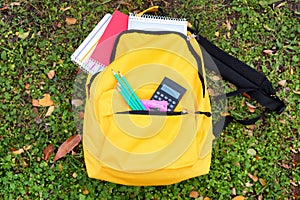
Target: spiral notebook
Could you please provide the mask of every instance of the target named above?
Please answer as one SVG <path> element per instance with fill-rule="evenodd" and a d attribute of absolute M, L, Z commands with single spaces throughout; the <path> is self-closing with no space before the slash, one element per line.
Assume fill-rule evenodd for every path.
<path fill-rule="evenodd" d="M 110 57 L 114 44 L 116 37 L 122 32 L 126 30 L 127 30 L 128 24 L 128 15 L 125 14 L 117 10 L 116 9 L 113 13 L 110 21 L 93 52 L 88 60 L 86 65 L 88 69 L 88 71 L 92 74 L 94 74 L 102 70 L 109 64 L 110 64 Z"/>
<path fill-rule="evenodd" d="M 97 44 L 107 27 L 111 19 L 112 14 L 106 14 L 95 27 L 80 45 L 71 56 L 71 60 L 77 64 L 81 69 L 90 73 L 87 64 L 87 62 L 90 56 L 93 52 Z"/>
<path fill-rule="evenodd" d="M 184 19 L 177 18 L 173 18 L 161 16 L 149 15 L 145 15 L 139 16 L 135 14 L 130 14 L 129 17 L 128 25 L 128 29 L 144 30 L 151 31 L 171 31 L 180 32 L 186 35 L 187 35 L 187 21 Z"/>

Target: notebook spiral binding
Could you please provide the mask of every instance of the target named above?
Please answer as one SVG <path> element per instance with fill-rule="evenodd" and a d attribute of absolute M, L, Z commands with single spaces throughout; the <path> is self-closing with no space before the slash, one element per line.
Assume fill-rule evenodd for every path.
<path fill-rule="evenodd" d="M 87 60 L 84 64 L 86 70 L 84 70 L 93 75 L 97 73 L 98 72 L 102 71 L 106 66 L 102 64 L 94 59 L 91 58 Z"/>
<path fill-rule="evenodd" d="M 164 16 L 151 15 L 147 14 L 143 14 L 141 17 L 136 14 L 132 13 L 130 13 L 129 16 L 129 18 L 134 18 L 139 20 L 143 20 L 147 21 L 152 20 L 164 22 L 165 21 L 177 23 L 184 22 L 186 22 L 186 19 L 184 18 L 176 18 Z"/>

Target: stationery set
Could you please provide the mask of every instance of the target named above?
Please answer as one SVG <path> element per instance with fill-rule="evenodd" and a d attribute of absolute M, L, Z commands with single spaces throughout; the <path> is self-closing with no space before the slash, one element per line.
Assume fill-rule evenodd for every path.
<path fill-rule="evenodd" d="M 111 14 L 106 14 L 95 27 L 75 51 L 71 56 L 71 60 L 77 64 L 81 69 L 91 75 L 101 72 L 104 68 L 110 64 L 110 59 L 114 44 L 119 34 L 127 30 L 163 31 L 170 31 L 179 32 L 187 36 L 187 21 L 184 19 L 164 17 L 145 14 L 141 16 L 136 14 L 131 14 L 127 15 L 117 10 L 116 10 Z M 167 99 L 154 98 L 158 95 L 154 95 L 151 100 L 140 100 L 136 95 L 124 76 L 119 72 L 112 71 L 113 74 L 118 81 L 117 88 L 124 99 L 132 110 L 149 110 L 153 109 L 160 111 L 169 111 L 174 110 L 172 103 L 173 101 L 168 102 Z M 166 89 L 170 91 L 170 87 Z M 167 88 L 165 86 L 161 89 Z"/>

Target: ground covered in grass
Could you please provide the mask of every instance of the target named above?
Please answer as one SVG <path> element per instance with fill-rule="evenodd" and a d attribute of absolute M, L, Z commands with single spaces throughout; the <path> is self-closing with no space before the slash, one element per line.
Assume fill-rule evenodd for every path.
<path fill-rule="evenodd" d="M 104 1 L 72 1 L 64 0 L 42 1 L 13 1 L 5 0 L 0 2 L 0 51 L 1 55 L 0 66 L 0 194 L 0 199 L 187 199 L 192 198 L 205 199 L 231 199 L 237 196 L 242 196 L 248 199 L 298 199 L 300 194 L 300 112 L 300 67 L 300 27 L 299 23 L 300 5 L 299 0 L 281 1 L 233 0 L 203 0 L 173 1 L 159 0 L 133 1 L 129 0 L 121 1 L 108 0 Z M 269 114 L 253 126 L 231 125 L 223 132 L 214 147 L 210 174 L 169 186 L 157 187 L 129 187 L 87 178 L 81 144 L 65 157 L 53 163 L 54 153 L 48 159 L 44 159 L 44 149 L 51 143 L 56 150 L 66 139 L 78 132 L 74 123 L 71 103 L 73 84 L 78 68 L 70 61 L 70 56 L 105 13 L 118 9 L 125 13 L 140 11 L 152 5 L 159 5 L 165 8 L 166 15 L 174 17 L 183 17 L 192 22 L 199 19 L 199 32 L 225 51 L 233 55 L 258 70 L 266 74 L 274 86 L 279 96 L 287 105 L 286 111 L 279 116 Z M 229 101 L 228 106 L 237 117 L 243 112 L 249 112 L 243 98 L 236 98 Z M 34 107 L 35 100 L 41 98 L 48 93 L 54 103 L 54 112 L 47 114 L 49 107 Z"/>

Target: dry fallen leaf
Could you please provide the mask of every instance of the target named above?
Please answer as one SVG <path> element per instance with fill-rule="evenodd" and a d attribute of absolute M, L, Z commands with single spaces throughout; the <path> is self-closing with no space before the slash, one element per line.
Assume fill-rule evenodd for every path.
<path fill-rule="evenodd" d="M 233 200 L 242 200 L 246 199 L 242 196 L 237 196 L 232 199 Z"/>
<path fill-rule="evenodd" d="M 222 80 L 221 79 L 221 77 L 216 75 L 215 75 L 211 78 L 216 81 Z"/>
<path fill-rule="evenodd" d="M 281 86 L 284 86 L 286 84 L 286 80 L 281 80 L 277 83 Z"/>
<path fill-rule="evenodd" d="M 25 146 L 22 148 L 26 151 L 31 149 L 31 145 L 26 145 L 28 146 Z"/>
<path fill-rule="evenodd" d="M 254 149 L 251 148 L 247 150 L 247 154 L 252 155 L 250 156 L 255 156 L 257 153 L 255 149 Z"/>
<path fill-rule="evenodd" d="M 61 11 L 65 12 L 66 11 L 72 8 L 71 7 L 70 5 L 69 7 L 63 8 L 65 7 L 61 7 L 60 10 Z"/>
<path fill-rule="evenodd" d="M 83 101 L 79 99 L 73 99 L 71 103 L 73 103 L 71 104 L 75 106 L 75 107 L 79 106 L 83 104 Z"/>
<path fill-rule="evenodd" d="M 85 195 L 89 194 L 89 192 L 87 188 L 85 188 L 85 189 L 82 193 Z"/>
<path fill-rule="evenodd" d="M 67 17 L 65 21 L 68 25 L 72 25 L 76 23 L 77 21 L 77 19 L 75 18 L 71 18 Z"/>
<path fill-rule="evenodd" d="M 255 182 L 257 182 L 258 181 L 258 177 L 254 175 L 253 175 L 250 173 L 246 174 Z"/>
<path fill-rule="evenodd" d="M 74 135 L 67 139 L 59 148 L 54 158 L 54 161 L 52 162 L 56 162 L 59 159 L 63 157 L 68 153 L 73 150 L 73 148 L 77 146 L 80 143 L 81 139 L 81 135 L 77 134 L 75 135 Z"/>
<path fill-rule="evenodd" d="M 54 78 L 53 77 L 55 76 L 55 71 L 54 70 L 50 70 L 47 74 L 47 75 L 50 80 Z"/>
<path fill-rule="evenodd" d="M 194 198 L 198 198 L 199 194 L 197 191 L 191 191 L 189 195 L 189 197 Z"/>
<path fill-rule="evenodd" d="M 231 30 L 232 27 L 229 20 L 226 20 L 225 24 L 228 30 Z"/>
<path fill-rule="evenodd" d="M 260 178 L 259 177 L 259 181 L 263 187 L 264 186 L 267 185 L 266 181 L 264 179 Z"/>
<path fill-rule="evenodd" d="M 230 113 L 226 112 L 220 112 L 220 116 L 224 117 L 229 116 L 230 116 Z"/>
<path fill-rule="evenodd" d="M 13 150 L 13 154 L 17 155 L 23 153 L 24 151 L 24 149 L 22 148 L 14 151 Z"/>
<path fill-rule="evenodd" d="M 294 93 L 300 95 L 300 91 L 294 90 L 293 91 Z"/>
<path fill-rule="evenodd" d="M 294 153 L 293 156 L 293 164 L 296 165 L 300 162 L 300 156 L 298 154 Z"/>
<path fill-rule="evenodd" d="M 273 51 L 271 50 L 263 50 L 264 53 L 268 55 L 272 55 L 273 53 Z"/>
<path fill-rule="evenodd" d="M 249 111 L 249 112 L 254 113 L 255 112 L 256 106 L 255 106 L 248 102 L 246 102 L 247 107 Z"/>
<path fill-rule="evenodd" d="M 10 3 L 10 6 L 17 6 L 21 5 L 21 2 L 14 2 Z"/>
<path fill-rule="evenodd" d="M 21 39 L 25 39 L 29 36 L 30 32 L 30 31 L 26 32 L 22 32 L 24 33 L 16 32 L 16 35 Z"/>
<path fill-rule="evenodd" d="M 54 148 L 52 144 L 48 144 L 46 148 L 45 148 L 43 152 L 44 154 L 44 160 L 48 160 L 50 156 L 51 156 L 54 151 Z"/>
<path fill-rule="evenodd" d="M 53 113 L 55 106 L 50 106 L 48 109 L 47 114 L 46 112 L 45 117 L 51 116 L 52 112 Z"/>
<path fill-rule="evenodd" d="M 295 187 L 293 187 L 293 195 L 295 198 L 296 200 L 300 195 L 300 190 Z"/>
<path fill-rule="evenodd" d="M 41 99 L 39 99 L 39 105 L 42 106 L 51 106 L 55 103 L 51 100 L 51 98 L 50 94 L 44 94 L 43 96 L 45 97 Z"/>
<path fill-rule="evenodd" d="M 84 119 L 84 112 L 80 111 L 79 113 L 78 111 L 78 118 L 80 119 Z"/>
<path fill-rule="evenodd" d="M 232 193 L 231 193 L 234 197 L 236 194 L 236 188 L 233 187 L 232 189 Z"/>
<path fill-rule="evenodd" d="M 244 185 L 246 185 L 246 187 L 251 187 L 255 184 L 248 182 Z"/>
<path fill-rule="evenodd" d="M 38 107 L 40 106 L 39 101 L 40 100 L 32 99 L 32 105 Z"/>
<path fill-rule="evenodd" d="M 73 178 L 77 178 L 77 173 L 75 172 L 72 174 Z"/>
<path fill-rule="evenodd" d="M 250 100 L 252 99 L 251 96 L 247 93 L 245 92 L 241 94 L 243 95 L 243 96 Z"/>

